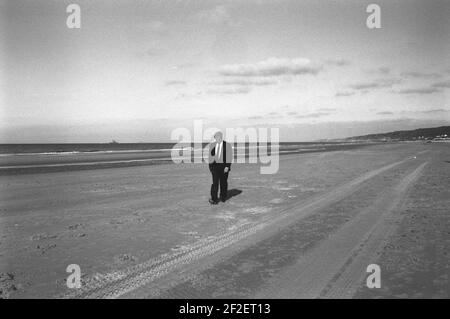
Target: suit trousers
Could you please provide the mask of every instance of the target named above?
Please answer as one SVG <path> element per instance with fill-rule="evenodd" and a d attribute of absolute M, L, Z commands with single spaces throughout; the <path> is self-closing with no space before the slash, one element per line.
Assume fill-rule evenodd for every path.
<path fill-rule="evenodd" d="M 214 163 L 210 165 L 210 169 L 212 176 L 211 195 L 211 199 L 215 201 L 219 200 L 218 199 L 218 195 L 219 185 L 220 187 L 220 196 L 221 200 L 226 200 L 227 198 L 227 193 L 228 185 L 227 181 L 229 172 L 225 173 L 224 170 L 226 166 L 222 163 Z"/>

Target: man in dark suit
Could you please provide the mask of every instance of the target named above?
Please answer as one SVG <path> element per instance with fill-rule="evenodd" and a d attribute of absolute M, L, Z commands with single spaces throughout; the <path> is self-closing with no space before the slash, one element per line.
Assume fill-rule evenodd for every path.
<path fill-rule="evenodd" d="M 210 144 L 209 154 L 210 156 L 209 163 L 209 167 L 212 177 L 213 182 L 211 186 L 211 197 L 209 200 L 210 204 L 215 205 L 218 203 L 218 191 L 220 185 L 220 198 L 222 202 L 225 202 L 227 198 L 227 193 L 228 185 L 227 181 L 233 156 L 231 144 L 230 144 L 223 140 L 223 136 L 221 132 L 218 132 L 214 134 L 215 141 Z"/>

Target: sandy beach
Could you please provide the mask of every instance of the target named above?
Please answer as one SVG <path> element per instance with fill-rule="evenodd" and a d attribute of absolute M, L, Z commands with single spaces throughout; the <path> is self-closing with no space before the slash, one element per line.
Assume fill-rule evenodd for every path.
<path fill-rule="evenodd" d="M 450 298 L 450 212 L 450 147 L 448 143 L 425 143 L 418 142 L 366 146 L 357 148 L 281 156 L 279 173 L 272 175 L 260 175 L 259 164 L 233 164 L 229 180 L 229 200 L 213 207 L 208 202 L 211 177 L 206 164 L 164 164 L 4 175 L 0 177 L 0 265 L 2 298 L 50 298 L 57 297 L 90 298 L 376 298 Z M 370 289 L 365 286 L 367 264 L 380 264 L 382 283 L 381 289 Z M 79 264 L 82 274 L 82 289 L 68 289 L 66 285 L 66 267 L 71 264 Z"/>

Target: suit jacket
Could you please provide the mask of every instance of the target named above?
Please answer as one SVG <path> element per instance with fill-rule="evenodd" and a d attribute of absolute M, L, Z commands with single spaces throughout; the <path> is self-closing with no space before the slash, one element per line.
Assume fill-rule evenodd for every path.
<path fill-rule="evenodd" d="M 215 165 L 219 165 L 223 167 L 223 168 L 228 167 L 230 170 L 232 160 L 233 158 L 233 152 L 231 144 L 227 143 L 226 141 L 222 141 L 222 150 L 220 158 L 217 157 L 215 153 L 215 149 L 216 143 L 214 142 L 210 144 L 209 155 L 210 153 L 209 164 L 209 168 L 212 169 Z"/>

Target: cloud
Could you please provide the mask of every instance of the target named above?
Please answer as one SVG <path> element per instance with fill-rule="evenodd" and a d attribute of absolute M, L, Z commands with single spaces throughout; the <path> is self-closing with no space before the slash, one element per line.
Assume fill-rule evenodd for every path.
<path fill-rule="evenodd" d="M 282 115 L 280 113 L 276 112 L 271 112 L 263 116 L 252 116 L 247 118 L 250 119 L 266 119 L 271 118 L 269 119 L 274 119 L 282 117 Z"/>
<path fill-rule="evenodd" d="M 172 69 L 176 70 L 180 70 L 185 69 L 192 68 L 198 65 L 199 64 L 193 63 L 182 63 L 184 64 L 180 64 L 172 66 Z"/>
<path fill-rule="evenodd" d="M 367 73 L 371 74 L 386 75 L 390 74 L 391 73 L 391 69 L 388 67 L 379 67 L 377 68 L 368 70 Z"/>
<path fill-rule="evenodd" d="M 432 114 L 449 113 L 450 111 L 450 109 L 438 108 L 440 109 L 433 109 L 420 111 L 416 111 L 406 110 L 400 111 L 401 114 Z"/>
<path fill-rule="evenodd" d="M 334 95 L 337 97 L 342 97 L 351 96 L 356 94 L 356 92 L 346 91 L 339 91 Z"/>
<path fill-rule="evenodd" d="M 278 112 L 274 111 L 269 113 L 268 113 L 262 116 L 252 116 L 248 118 L 250 119 L 278 119 L 284 117 L 284 115 Z M 289 112 L 286 114 L 291 115 L 296 115 L 299 113 L 295 112 Z"/>
<path fill-rule="evenodd" d="M 152 48 L 150 48 L 139 54 L 141 57 L 150 56 L 156 56 L 161 55 L 161 53 L 158 49 Z"/>
<path fill-rule="evenodd" d="M 450 112 L 450 110 L 442 109 L 442 108 L 440 109 L 435 109 L 423 111 L 421 111 L 421 113 L 430 114 L 441 113 L 445 113 Z"/>
<path fill-rule="evenodd" d="M 277 81 L 265 79 L 260 79 L 232 78 L 234 79 L 212 82 L 209 84 L 214 86 L 205 92 L 211 94 L 227 94 L 225 95 L 234 94 L 244 94 L 248 93 L 255 87 L 272 85 L 277 83 Z"/>
<path fill-rule="evenodd" d="M 380 88 L 380 84 L 375 82 L 365 82 L 367 83 L 362 83 L 354 84 L 350 86 L 352 89 L 359 90 L 364 90 L 369 89 Z"/>
<path fill-rule="evenodd" d="M 154 21 L 149 21 L 139 24 L 138 27 L 139 28 L 147 32 L 159 33 L 160 34 L 166 33 L 167 29 L 167 26 L 161 21 L 156 20 Z"/>
<path fill-rule="evenodd" d="M 378 67 L 378 72 L 382 74 L 389 74 L 391 71 L 391 69 L 387 67 L 380 67 L 379 69 Z"/>
<path fill-rule="evenodd" d="M 214 24 L 227 24 L 234 25 L 231 14 L 226 6 L 221 4 L 211 8 L 200 10 L 195 16 L 195 18 L 201 22 L 204 22 Z"/>
<path fill-rule="evenodd" d="M 160 56 L 165 52 L 157 42 L 154 42 L 146 49 L 137 53 L 137 56 L 141 58 L 150 57 Z"/>
<path fill-rule="evenodd" d="M 328 112 L 314 112 L 316 113 L 311 113 L 304 115 L 297 115 L 296 118 L 302 118 L 300 119 L 309 118 L 317 118 L 327 116 L 331 114 Z"/>
<path fill-rule="evenodd" d="M 395 93 L 400 94 L 418 94 L 422 95 L 427 94 L 431 94 L 441 91 L 437 88 L 433 87 L 423 87 L 421 88 L 415 88 L 403 89 L 395 91 Z"/>
<path fill-rule="evenodd" d="M 334 108 L 319 108 L 318 111 L 321 112 L 334 112 L 337 110 Z"/>
<path fill-rule="evenodd" d="M 432 86 L 413 88 L 409 88 L 396 91 L 395 92 L 395 93 L 402 94 L 431 94 L 439 92 L 443 89 L 450 88 L 450 80 L 446 80 L 446 81 L 437 82 L 431 85 Z"/>
<path fill-rule="evenodd" d="M 236 88 L 231 88 L 221 89 L 223 88 L 217 89 L 210 89 L 205 92 L 208 94 L 229 95 L 236 94 L 246 94 L 250 92 L 252 88 L 248 87 L 238 87 Z"/>
<path fill-rule="evenodd" d="M 440 74 L 431 72 L 424 72 L 410 71 L 408 72 L 402 72 L 400 75 L 404 77 L 411 78 L 420 78 L 424 79 L 431 78 L 438 78 L 442 77 Z"/>
<path fill-rule="evenodd" d="M 254 77 L 258 76 L 263 77 L 293 75 L 306 75 L 304 74 L 316 75 L 320 71 L 322 67 L 314 64 L 309 60 L 304 58 L 286 59 L 288 58 L 269 58 L 269 59 L 252 64 L 235 64 L 225 65 L 219 68 L 218 73 L 223 76 L 248 77 Z"/>
<path fill-rule="evenodd" d="M 450 88 L 450 80 L 445 80 L 447 81 L 443 81 L 435 83 L 431 86 L 434 88 Z"/>
<path fill-rule="evenodd" d="M 326 64 L 334 66 L 346 66 L 350 65 L 350 62 L 348 60 L 342 59 L 327 59 L 326 61 L 325 59 L 325 64 Z"/>
<path fill-rule="evenodd" d="M 263 86 L 272 85 L 277 83 L 278 82 L 274 80 L 264 79 L 246 79 L 238 78 L 236 79 L 226 80 L 222 81 L 214 82 L 211 84 L 217 85 L 221 85 L 228 86 L 232 85 L 241 86 Z"/>
<path fill-rule="evenodd" d="M 391 78 L 393 79 L 381 79 L 373 81 L 363 82 L 350 85 L 351 88 L 355 90 L 367 90 L 374 89 L 389 88 L 396 84 L 400 83 L 402 81 L 399 79 Z"/>
<path fill-rule="evenodd" d="M 176 80 L 172 80 L 170 81 L 166 81 L 165 84 L 167 86 L 182 85 L 186 85 L 187 83 L 186 81 Z"/>
<path fill-rule="evenodd" d="M 375 113 L 378 115 L 393 115 L 394 113 L 393 112 L 385 111 L 382 111 L 380 112 Z"/>

